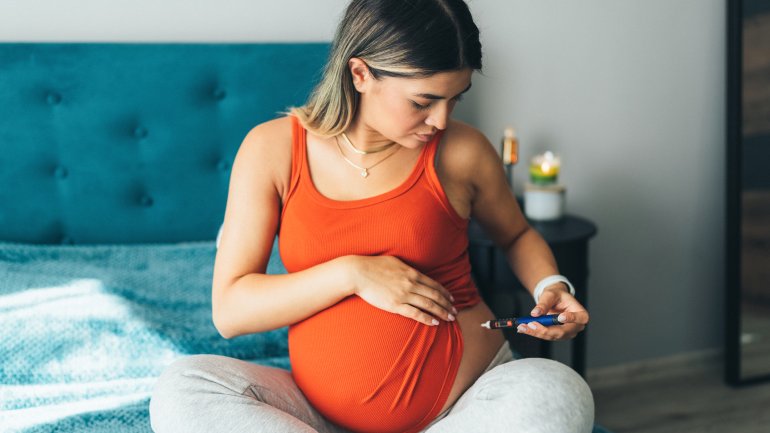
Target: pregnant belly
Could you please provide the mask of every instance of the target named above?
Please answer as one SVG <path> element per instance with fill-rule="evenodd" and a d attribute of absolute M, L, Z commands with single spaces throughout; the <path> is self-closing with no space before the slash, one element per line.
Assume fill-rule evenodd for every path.
<path fill-rule="evenodd" d="M 417 431 L 438 414 L 451 388 L 462 354 L 462 340 L 460 330 L 456 323 L 443 321 L 437 326 L 428 326 L 402 316 L 387 312 L 372 306 L 356 296 L 352 296 L 289 328 L 289 349 L 293 376 L 297 384 L 316 409 L 335 423 L 352 430 L 364 432 L 402 432 Z"/>

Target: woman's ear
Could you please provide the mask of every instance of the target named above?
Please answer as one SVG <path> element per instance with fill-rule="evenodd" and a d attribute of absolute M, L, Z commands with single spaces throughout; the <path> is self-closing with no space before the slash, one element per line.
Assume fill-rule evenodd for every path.
<path fill-rule="evenodd" d="M 354 86 L 359 93 L 366 93 L 373 78 L 366 63 L 359 58 L 353 57 L 347 62 L 352 76 Z"/>

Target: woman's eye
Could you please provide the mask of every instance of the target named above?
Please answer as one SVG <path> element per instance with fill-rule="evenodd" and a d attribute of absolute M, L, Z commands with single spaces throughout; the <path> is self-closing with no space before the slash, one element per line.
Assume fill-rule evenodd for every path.
<path fill-rule="evenodd" d="M 416 103 L 418 102 L 412 101 L 410 99 L 410 101 L 415 109 L 420 110 L 426 110 L 430 108 L 431 104 L 423 105 Z M 451 100 L 453 102 L 458 102 L 462 100 L 463 99 L 463 95 L 461 94 Z"/>

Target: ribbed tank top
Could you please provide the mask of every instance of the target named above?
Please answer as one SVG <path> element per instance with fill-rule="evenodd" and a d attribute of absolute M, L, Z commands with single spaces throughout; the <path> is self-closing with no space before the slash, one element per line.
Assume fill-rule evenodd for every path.
<path fill-rule="evenodd" d="M 376 308 L 354 295 L 289 327 L 289 352 L 293 377 L 300 389 L 317 410 L 334 423 L 357 432 L 418 432 L 436 417 L 446 401 L 453 384 L 463 354 L 463 340 L 458 322 L 441 320 L 438 326 L 428 326 L 406 317 Z M 344 255 L 394 256 L 440 283 L 452 293 L 457 310 L 472 306 L 480 301 L 478 290 L 471 278 L 468 252 L 467 221 L 456 213 L 439 182 L 433 163 L 441 137 L 441 132 L 423 146 L 417 162 L 408 178 L 393 190 L 371 197 L 347 201 L 333 200 L 321 194 L 311 181 L 306 148 L 307 130 L 292 116 L 293 135 L 290 189 L 281 212 L 279 243 L 281 258 L 288 272 L 296 272 Z"/>

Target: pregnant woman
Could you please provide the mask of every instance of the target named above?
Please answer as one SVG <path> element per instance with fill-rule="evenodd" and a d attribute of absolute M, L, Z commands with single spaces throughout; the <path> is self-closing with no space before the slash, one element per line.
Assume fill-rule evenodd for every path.
<path fill-rule="evenodd" d="M 593 399 L 581 376 L 562 364 L 546 359 L 515 359 L 500 330 L 483 329 L 479 324 L 494 318 L 471 279 L 467 232 L 469 218 L 474 217 L 506 253 L 512 268 L 524 286 L 539 296 L 532 315 L 558 314 L 562 326 L 523 325 L 518 331 L 545 340 L 571 339 L 587 325 L 590 316 L 572 295 L 570 283 L 560 276 L 548 245 L 527 223 L 506 182 L 502 164 L 492 144 L 475 128 L 450 117 L 454 107 L 471 86 L 473 72 L 482 69 L 479 31 L 463 0 L 352 0 L 339 25 L 322 78 L 304 106 L 292 108 L 285 116 L 257 126 L 247 134 L 235 159 L 213 283 L 213 321 L 224 338 L 288 327 L 291 372 L 219 356 L 199 355 L 182 359 L 169 366 L 157 383 L 151 403 L 152 428 L 157 432 L 464 432 L 590 432 L 593 422 Z M 276 233 L 287 275 L 265 274 Z"/>

